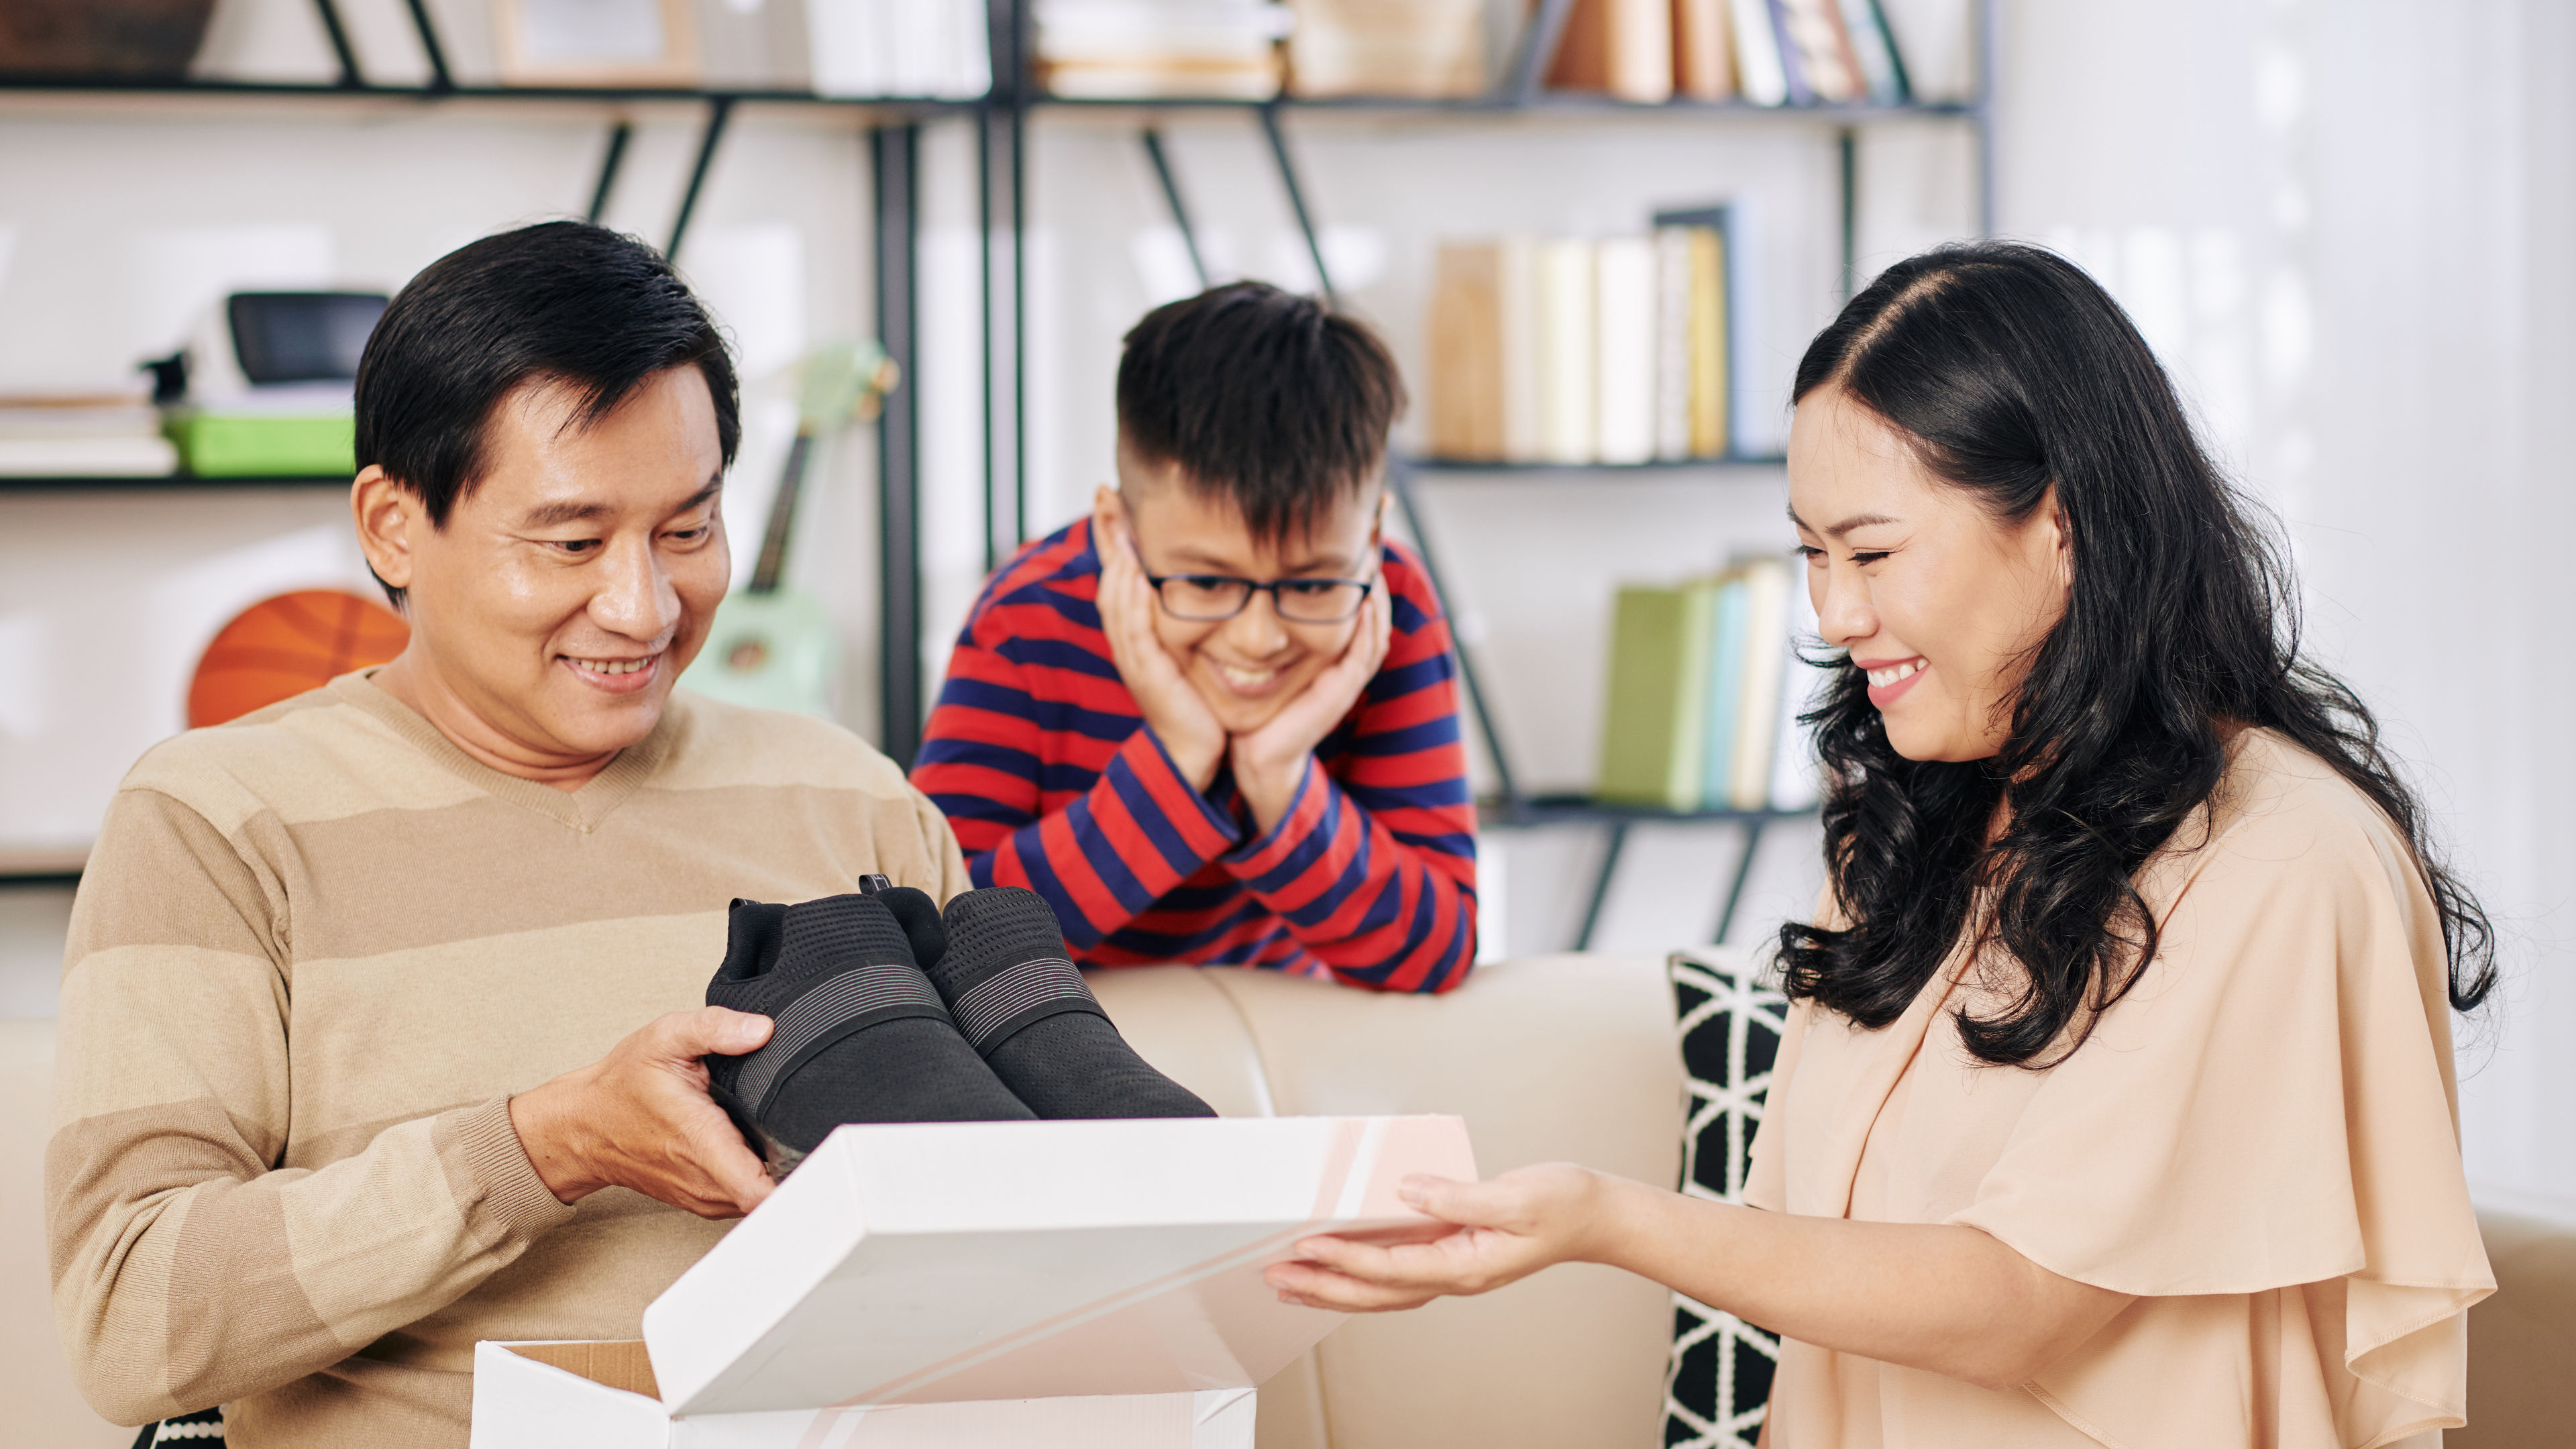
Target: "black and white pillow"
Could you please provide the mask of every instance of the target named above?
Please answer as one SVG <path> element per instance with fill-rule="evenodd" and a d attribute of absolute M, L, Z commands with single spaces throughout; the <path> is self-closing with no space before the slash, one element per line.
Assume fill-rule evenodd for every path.
<path fill-rule="evenodd" d="M 1761 1121 L 1788 1005 L 1779 991 L 1761 983 L 1762 961 L 1751 954 L 1710 949 L 1675 953 L 1669 963 L 1689 1100 L 1681 1189 L 1686 1195 L 1741 1203 L 1753 1136 Z M 1779 1352 L 1778 1336 L 1676 1293 L 1674 1338 L 1666 1378 L 1664 1443 L 1668 1449 L 1753 1449 L 1763 1422 Z"/>

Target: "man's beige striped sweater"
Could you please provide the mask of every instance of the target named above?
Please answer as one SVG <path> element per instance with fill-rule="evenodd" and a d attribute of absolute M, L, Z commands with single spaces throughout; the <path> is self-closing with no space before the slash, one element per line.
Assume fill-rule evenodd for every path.
<path fill-rule="evenodd" d="M 473 1344 L 479 1339 L 632 1338 L 643 1307 L 725 1230 L 621 1188 L 562 1206 L 538 1180 L 508 1120 L 507 1097 L 591 1061 L 657 1014 L 696 1006 L 723 949 L 728 899 L 798 900 L 849 891 L 872 870 L 945 898 L 969 884 L 946 822 L 883 755 L 831 724 L 676 695 L 656 730 L 571 794 L 486 769 L 360 674 L 230 724 L 177 737 L 148 753 L 115 796 L 78 897 L 67 958 L 46 1184 L 58 1328 L 87 1395 L 108 1416 L 132 1424 L 220 1403 L 240 1449 L 466 1445 Z"/>

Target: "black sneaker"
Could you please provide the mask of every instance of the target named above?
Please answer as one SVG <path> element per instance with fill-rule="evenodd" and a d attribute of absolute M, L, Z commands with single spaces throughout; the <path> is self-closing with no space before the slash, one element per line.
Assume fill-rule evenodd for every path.
<path fill-rule="evenodd" d="M 949 901 L 942 919 L 946 949 L 925 969 L 960 1029 L 1011 1092 L 1044 1119 L 1213 1117 L 1217 1114 L 1193 1094 L 1163 1076 L 1134 1053 L 1103 1012 L 1069 957 L 1055 917 L 1044 898 L 1024 888 L 996 887 L 965 892 Z M 916 929 L 912 939 L 925 942 L 929 932 Z"/>
<path fill-rule="evenodd" d="M 707 1004 L 769 1016 L 775 1023 L 771 1040 L 746 1056 L 706 1056 L 711 1095 L 728 1113 L 777 1179 L 785 1176 L 836 1127 L 845 1123 L 1023 1120 L 1033 1117 L 959 1033 L 935 990 L 915 963 L 904 933 L 886 907 L 865 895 L 842 895 L 795 905 L 732 902 L 727 956 L 706 990 Z"/>

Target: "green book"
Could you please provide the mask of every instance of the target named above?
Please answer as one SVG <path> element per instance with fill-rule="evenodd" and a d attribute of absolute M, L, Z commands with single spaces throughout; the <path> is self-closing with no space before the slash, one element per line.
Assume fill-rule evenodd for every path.
<path fill-rule="evenodd" d="M 165 422 L 165 431 L 179 449 L 185 471 L 198 476 L 354 476 L 354 418 L 352 413 L 309 415 L 254 412 L 233 413 L 192 410 L 175 410 Z"/>
<path fill-rule="evenodd" d="M 1708 676 L 1718 589 L 1714 580 L 1677 587 L 1628 586 L 1619 591 L 1614 611 L 1610 675 L 1597 792 L 1603 800 L 1683 811 L 1696 810 L 1702 799 L 1707 756 L 1704 742 L 1709 698 Z"/>

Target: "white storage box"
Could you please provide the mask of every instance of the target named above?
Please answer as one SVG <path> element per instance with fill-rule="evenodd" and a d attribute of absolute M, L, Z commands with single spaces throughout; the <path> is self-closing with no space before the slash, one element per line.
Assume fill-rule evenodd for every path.
<path fill-rule="evenodd" d="M 474 1385 L 472 1449 L 1021 1449 L 1252 1449 L 1254 1388 L 1339 1325 L 1341 1315 L 1280 1304 L 1260 1273 L 1314 1231 L 1402 1237 L 1434 1230 L 1393 1196 L 1405 1175 L 1476 1176 L 1463 1122 L 1451 1116 L 943 1124 L 842 1127 L 771 1196 L 644 1312 L 642 1343 L 479 1344 Z"/>

